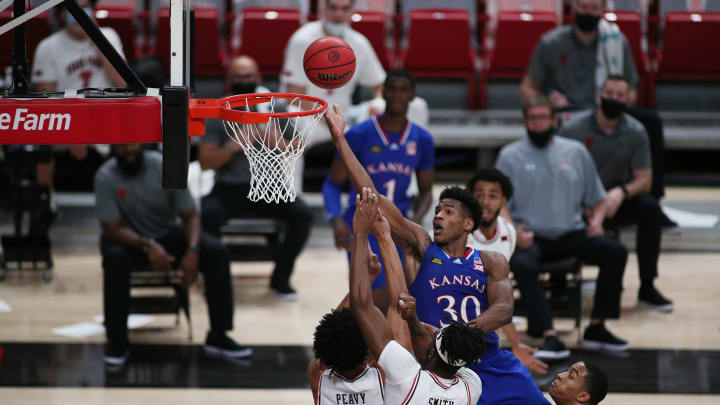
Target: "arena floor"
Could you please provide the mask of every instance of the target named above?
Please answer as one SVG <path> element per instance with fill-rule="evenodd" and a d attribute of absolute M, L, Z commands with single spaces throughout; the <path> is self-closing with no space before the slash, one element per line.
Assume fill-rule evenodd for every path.
<path fill-rule="evenodd" d="M 313 230 L 312 239 L 298 261 L 293 281 L 301 296 L 297 303 L 278 302 L 267 293 L 270 263 L 233 264 L 236 311 L 233 338 L 256 349 L 252 359 L 233 363 L 205 357 L 201 349 L 208 326 L 205 302 L 197 288 L 191 297 L 193 340 L 188 342 L 188 326 L 183 318 L 177 327 L 173 315 L 157 315 L 129 333 L 132 345 L 129 363 L 119 371 L 106 369 L 102 361 L 104 336 L 95 317 L 102 314 L 100 257 L 95 243 L 99 227 L 91 221 L 72 236 L 66 228 L 58 227 L 52 235 L 55 246 L 55 273 L 52 282 L 44 284 L 36 273 L 10 273 L 0 285 L 0 404 L 106 404 L 145 403 L 178 405 L 196 403 L 297 404 L 313 401 L 304 381 L 314 327 L 321 315 L 336 306 L 347 290 L 347 263 L 344 253 L 333 249 L 330 228 L 321 224 Z M 603 404 L 720 404 L 720 315 L 717 310 L 717 295 L 720 290 L 720 245 L 714 251 L 694 252 L 688 250 L 666 251 L 661 255 L 659 289 L 674 301 L 677 309 L 671 314 L 654 313 L 636 307 L 638 281 L 636 256 L 631 254 L 625 277 L 621 320 L 607 323 L 610 329 L 629 341 L 633 350 L 621 358 L 575 349 L 571 360 L 553 364 L 548 375 L 535 377 L 541 387 L 548 385 L 553 372 L 563 371 L 574 359 L 587 359 L 598 363 L 610 374 L 610 394 Z M 720 204 L 720 189 L 670 189 L 666 201 L 671 202 L 701 201 L 710 205 Z M 569 319 L 557 321 L 564 340 L 570 347 L 576 347 L 576 334 Z M 60 336 L 56 328 L 72 325 L 80 337 Z M 596 270 L 587 266 L 582 276 L 592 279 Z M 591 303 L 591 294 L 585 295 L 584 302 Z"/>

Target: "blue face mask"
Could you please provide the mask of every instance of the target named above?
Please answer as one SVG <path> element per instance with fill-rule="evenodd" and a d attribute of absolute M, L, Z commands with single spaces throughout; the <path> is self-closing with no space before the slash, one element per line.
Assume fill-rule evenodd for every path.
<path fill-rule="evenodd" d="M 75 21 L 74 17 L 68 12 L 66 10 L 66 27 L 68 27 L 72 25 Z M 83 9 L 88 16 L 92 18 L 93 14 L 93 9 L 89 7 L 83 7 Z"/>

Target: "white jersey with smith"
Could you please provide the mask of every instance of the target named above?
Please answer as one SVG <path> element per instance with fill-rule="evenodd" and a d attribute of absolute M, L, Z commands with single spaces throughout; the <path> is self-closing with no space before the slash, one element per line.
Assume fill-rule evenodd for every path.
<path fill-rule="evenodd" d="M 316 405 L 336 405 L 359 404 L 384 404 L 384 391 L 383 378 L 378 368 L 371 366 L 366 366 L 365 370 L 352 380 L 347 379 L 334 372 L 331 368 L 326 369 L 321 375 L 318 382 L 318 395 Z"/>

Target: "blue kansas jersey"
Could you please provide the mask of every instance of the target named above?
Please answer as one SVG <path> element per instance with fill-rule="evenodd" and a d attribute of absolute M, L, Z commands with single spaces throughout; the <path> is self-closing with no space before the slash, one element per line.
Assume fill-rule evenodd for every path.
<path fill-rule="evenodd" d="M 479 251 L 468 247 L 463 257 L 451 258 L 433 241 L 425 251 L 419 272 L 413 283 L 409 288 L 409 293 L 416 298 L 416 310 L 420 320 L 439 328 L 445 324 L 444 317 L 458 321 L 468 322 L 474 319 L 489 308 L 488 296 L 486 288 L 487 275 Z M 498 335 L 493 332 L 486 336 L 487 354 L 498 348 Z"/>
<path fill-rule="evenodd" d="M 349 129 L 345 136 L 350 147 L 371 178 L 377 191 L 392 200 L 405 216 L 412 200 L 407 196 L 407 190 L 410 184 L 412 173 L 417 170 L 427 170 L 432 168 L 434 164 L 434 147 L 431 135 L 424 129 L 409 121 L 406 127 L 402 133 L 392 133 L 382 128 L 377 117 L 373 117 Z M 356 191 L 351 187 L 349 194 L 349 207 L 342 217 L 351 225 L 355 209 Z"/>

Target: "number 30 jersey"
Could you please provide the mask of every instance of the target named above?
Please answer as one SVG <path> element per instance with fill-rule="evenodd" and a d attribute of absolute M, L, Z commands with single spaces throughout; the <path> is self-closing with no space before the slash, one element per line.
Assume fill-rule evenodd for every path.
<path fill-rule="evenodd" d="M 446 324 L 445 319 L 468 322 L 474 319 L 489 307 L 488 298 L 486 287 L 487 276 L 479 251 L 468 247 L 463 257 L 450 257 L 433 241 L 425 251 L 419 272 L 413 283 L 409 287 L 409 291 L 416 299 L 416 310 L 420 320 L 436 327 L 440 327 Z M 486 336 L 487 352 L 498 347 L 498 335 L 493 332 Z"/>
<path fill-rule="evenodd" d="M 390 199 L 405 216 L 412 200 L 407 194 L 413 172 L 432 169 L 434 165 L 434 145 L 431 135 L 423 128 L 409 121 L 402 133 L 393 133 L 388 131 L 381 126 L 378 117 L 373 117 L 353 127 L 344 135 L 351 149 L 371 178 L 375 187 L 379 193 Z M 348 208 L 342 217 L 351 225 L 355 209 L 355 190 L 351 187 L 349 194 Z"/>

